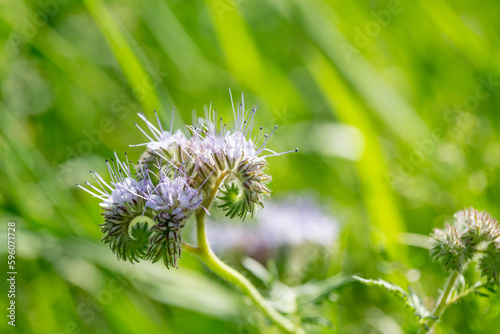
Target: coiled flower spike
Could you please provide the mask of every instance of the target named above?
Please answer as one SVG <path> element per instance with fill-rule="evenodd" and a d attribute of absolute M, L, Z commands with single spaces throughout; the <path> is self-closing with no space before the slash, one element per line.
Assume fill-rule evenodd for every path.
<path fill-rule="evenodd" d="M 130 163 L 125 164 L 121 162 L 115 154 L 116 163 L 113 159 L 111 164 L 106 159 L 106 163 L 112 181 L 108 183 L 104 181 L 102 177 L 94 171 L 91 171 L 100 189 L 87 182 L 86 183 L 91 190 L 79 185 L 78 186 L 101 200 L 100 206 L 104 209 L 103 215 L 105 223 L 101 225 L 101 230 L 105 235 L 102 241 L 109 244 L 112 250 L 119 259 L 137 262 L 141 259 L 149 259 L 155 262 L 162 260 L 167 268 L 172 266 L 177 267 L 177 261 L 181 254 L 182 231 L 187 219 L 200 205 L 202 201 L 202 197 L 196 189 L 190 188 L 187 177 L 176 177 L 171 181 L 166 171 L 171 171 L 174 167 L 168 166 L 158 167 L 160 175 L 158 183 L 155 185 L 150 176 L 151 172 L 143 166 L 139 171 L 139 175 L 136 180 L 131 172 Z M 151 219 L 155 224 L 152 228 L 148 228 L 148 223 Z"/>
<path fill-rule="evenodd" d="M 147 228 L 147 223 L 131 224 L 135 218 L 144 214 L 146 202 L 153 185 L 149 177 L 138 181 L 133 178 L 131 172 L 129 163 L 124 164 L 119 159 L 115 152 L 116 162 L 112 158 L 111 163 L 106 159 L 106 163 L 111 178 L 111 182 L 106 182 L 99 174 L 94 171 L 90 171 L 99 187 L 94 186 L 88 182 L 86 183 L 90 190 L 78 184 L 78 186 L 92 195 L 102 200 L 100 205 L 104 210 L 103 214 L 105 223 L 100 225 L 102 231 L 105 235 L 102 241 L 109 244 L 114 253 L 122 260 L 128 260 L 133 263 L 145 258 L 149 237 L 151 233 Z"/>
<path fill-rule="evenodd" d="M 224 202 L 220 205 L 230 217 L 238 216 L 244 219 L 249 212 L 252 216 L 257 205 L 263 206 L 262 196 L 270 193 L 267 184 L 271 178 L 266 172 L 267 165 L 266 158 L 282 154 L 267 150 L 266 145 L 270 137 L 266 135 L 260 145 L 261 126 L 258 138 L 252 138 L 253 123 L 256 107 L 246 112 L 242 101 L 237 112 L 233 109 L 236 124 L 230 131 L 220 118 L 220 130 L 216 129 L 216 116 L 211 109 L 206 113 L 206 120 L 200 119 L 196 126 L 188 126 L 192 134 L 189 139 L 179 130 L 175 133 L 163 129 L 157 115 L 158 128 L 146 119 L 143 114 L 139 114 L 150 133 L 137 126 L 150 142 L 134 146 L 146 146 L 146 151 L 135 166 L 135 172 L 132 176 L 128 161 L 126 167 L 118 160 L 111 165 L 107 163 L 112 181 L 108 184 L 97 173 L 92 172 L 100 189 L 87 183 L 90 188 L 80 187 L 101 200 L 105 219 L 102 230 L 105 234 L 103 241 L 109 244 L 119 259 L 127 259 L 133 262 L 146 259 L 156 262 L 161 260 L 167 268 L 177 267 L 182 248 L 198 255 L 212 271 L 239 288 L 282 331 L 295 334 L 304 334 L 300 324 L 295 324 L 277 311 L 246 278 L 222 262 L 211 249 L 205 230 L 205 218 L 221 187 L 226 187 L 219 198 Z M 182 230 L 194 212 L 196 217 L 197 247 L 182 242 Z M 152 227 L 148 228 L 147 221 L 152 221 Z M 270 151 L 269 155 L 260 155 L 265 151 Z"/>
<path fill-rule="evenodd" d="M 232 218 L 237 216 L 243 219 L 249 214 L 253 217 L 257 206 L 264 206 L 263 197 L 271 195 L 268 185 L 272 177 L 267 173 L 267 158 L 295 151 L 277 153 L 268 149 L 267 144 L 277 127 L 268 135 L 262 135 L 262 126 L 256 135 L 252 136 L 256 108 L 245 110 L 243 101 L 235 109 L 233 105 L 234 126 L 229 129 L 211 108 L 205 112 L 205 119 L 200 118 L 195 126 L 187 126 L 191 133 L 189 138 L 180 130 L 173 131 L 173 115 L 169 130 L 165 131 L 155 111 L 157 126 L 150 122 L 142 113 L 138 114 L 146 128 L 136 125 L 149 141 L 134 146 L 146 146 L 146 150 L 132 170 L 130 162 L 122 163 L 115 154 L 116 160 L 106 161 L 111 180 L 108 184 L 98 173 L 91 172 L 97 183 L 96 187 L 87 182 L 87 187 L 78 186 L 100 199 L 105 222 L 101 226 L 104 243 L 108 243 L 119 259 L 137 262 L 142 258 L 156 262 L 162 260 L 167 267 L 176 266 L 181 255 L 182 231 L 189 217 L 200 210 L 206 210 L 216 196 L 221 202 L 219 206 Z M 209 205 L 202 206 L 206 200 Z"/>
<path fill-rule="evenodd" d="M 149 197 L 145 207 L 152 209 L 155 214 L 154 220 L 157 224 L 153 226 L 152 230 L 155 234 L 151 240 L 151 244 L 146 257 L 154 262 L 156 262 L 163 258 L 164 263 L 167 268 L 171 266 L 177 267 L 177 260 L 181 255 L 182 230 L 186 223 L 186 218 L 202 204 L 202 197 L 197 190 L 190 187 L 187 178 L 182 176 L 175 177 L 174 180 L 170 180 L 165 172 L 160 172 L 160 181 Z"/>
<path fill-rule="evenodd" d="M 187 139 L 177 131 L 175 140 L 170 140 L 173 136 L 171 127 L 170 132 L 164 131 L 158 119 L 158 128 L 141 116 L 153 136 L 148 135 L 145 131 L 141 130 L 151 141 L 143 145 L 156 150 L 148 149 L 148 156 L 166 154 L 161 156 L 170 160 L 176 165 L 184 165 L 187 172 L 193 175 L 192 185 L 198 187 L 205 183 L 209 189 L 222 174 L 226 176 L 219 198 L 222 202 L 219 207 L 226 211 L 226 215 L 232 218 L 237 216 L 243 219 L 249 214 L 253 217 L 257 205 L 263 207 L 263 196 L 270 196 L 270 191 L 267 186 L 271 180 L 271 176 L 267 174 L 267 165 L 266 158 L 297 151 L 298 149 L 280 153 L 267 149 L 267 143 L 277 129 L 277 125 L 270 135 L 262 135 L 262 126 L 256 136 L 252 137 L 255 116 L 257 107 L 245 111 L 242 95 L 242 103 L 235 108 L 233 102 L 233 114 L 235 123 L 232 129 L 228 129 L 222 118 L 217 118 L 217 114 L 210 108 L 206 112 L 205 119 L 199 119 L 197 126 L 187 126 L 193 136 Z M 271 154 L 263 155 L 267 151 Z M 156 149 L 160 147 L 162 152 Z"/>
<path fill-rule="evenodd" d="M 252 138 L 252 133 L 257 107 L 245 111 L 242 95 L 242 103 L 237 106 L 236 111 L 233 104 L 233 115 L 235 119 L 235 124 L 232 130 L 228 130 L 226 124 L 222 124 L 222 118 L 220 118 L 219 131 L 216 125 L 216 114 L 209 112 L 208 122 L 202 128 L 203 139 L 208 143 L 213 158 L 205 163 L 210 168 L 214 169 L 220 174 L 225 172 L 229 175 L 224 189 L 221 189 L 222 196 L 217 197 L 223 202 L 218 206 L 226 211 L 226 215 L 232 218 L 238 216 L 244 220 L 249 213 L 252 218 L 255 213 L 256 206 L 264 207 L 263 196 L 270 196 L 270 191 L 267 186 L 272 177 L 266 173 L 268 165 L 266 158 L 298 151 L 298 149 L 280 153 L 276 153 L 266 147 L 268 142 L 276 130 L 276 125 L 270 135 L 265 134 L 261 144 L 262 127 L 260 127 L 258 135 Z M 266 151 L 272 154 L 262 155 Z"/>

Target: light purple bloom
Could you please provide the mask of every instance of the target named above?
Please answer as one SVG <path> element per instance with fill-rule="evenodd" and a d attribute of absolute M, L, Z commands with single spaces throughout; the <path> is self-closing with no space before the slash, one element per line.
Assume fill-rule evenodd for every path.
<path fill-rule="evenodd" d="M 106 164 L 111 177 L 111 182 L 106 182 L 96 171 L 90 171 L 98 186 L 97 187 L 87 182 L 86 183 L 90 190 L 78 184 L 78 186 L 93 196 L 103 200 L 99 205 L 104 209 L 111 212 L 126 210 L 129 215 L 132 212 L 142 212 L 145 201 L 149 193 L 153 189 L 153 185 L 149 179 L 135 180 L 132 176 L 129 162 L 123 163 L 115 153 L 116 160 L 111 159 L 111 163 L 106 159 Z M 126 213 L 122 211 L 122 216 Z"/>
<path fill-rule="evenodd" d="M 233 248 L 243 248 L 249 253 L 265 248 L 266 249 L 290 245 L 299 245 L 305 243 L 311 243 L 323 246 L 327 246 L 333 243 L 338 233 L 338 223 L 336 219 L 327 214 L 323 208 L 309 198 L 290 198 L 284 201 L 269 203 L 256 217 L 252 224 L 238 225 L 210 221 L 208 225 L 208 234 L 214 249 L 221 251 Z"/>
<path fill-rule="evenodd" d="M 167 211 L 172 214 L 173 218 L 179 221 L 186 217 L 200 206 L 202 202 L 202 195 L 195 189 L 190 187 L 187 177 L 177 176 L 174 180 L 170 180 L 167 175 L 161 173 L 162 176 L 159 183 L 151 193 L 147 201 L 146 206 L 157 212 L 165 212 Z"/>
<path fill-rule="evenodd" d="M 173 116 L 169 132 L 164 130 L 157 116 L 158 127 L 148 121 L 143 114 L 137 114 L 145 123 L 151 134 L 149 134 L 136 124 L 144 135 L 148 138 L 149 142 L 132 146 L 139 146 L 146 145 L 149 151 L 158 152 L 162 150 L 171 154 L 175 153 L 177 147 L 200 168 L 220 171 L 236 169 L 241 161 L 246 160 L 252 162 L 264 162 L 267 157 L 276 156 L 297 151 L 297 149 L 281 153 L 277 153 L 267 148 L 267 143 L 277 129 L 277 125 L 270 135 L 262 135 L 262 127 L 260 127 L 259 132 L 252 137 L 256 107 L 245 111 L 244 101 L 235 107 L 233 103 L 234 125 L 232 129 L 228 129 L 222 118 L 218 119 L 217 114 L 210 109 L 206 113 L 205 118 L 200 118 L 197 125 L 186 127 L 192 132 L 192 137 L 188 139 L 179 129 L 174 134 L 172 128 Z M 262 155 L 263 152 L 270 152 L 270 155 Z M 167 155 L 166 160 L 172 157 Z"/>

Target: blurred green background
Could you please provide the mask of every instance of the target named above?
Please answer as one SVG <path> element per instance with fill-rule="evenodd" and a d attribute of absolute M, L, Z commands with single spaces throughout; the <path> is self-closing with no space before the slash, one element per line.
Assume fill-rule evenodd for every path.
<path fill-rule="evenodd" d="M 2 261 L 6 260 L 6 222 L 17 221 L 17 322 L 14 330 L 1 320 L 0 332 L 53 333 L 277 333 L 240 294 L 208 271 L 195 257 L 185 253 L 179 269 L 167 271 L 159 265 L 121 263 L 101 242 L 99 202 L 74 186 L 90 177 L 87 170 L 94 169 L 105 175 L 104 159 L 125 151 L 136 160 L 142 150 L 127 146 L 145 141 L 133 124 L 141 110 L 151 119 L 156 108 L 167 125 L 173 106 L 176 110 L 175 127 L 181 127 L 210 103 L 222 115 L 231 117 L 229 87 L 236 98 L 243 92 L 248 106 L 260 103 L 256 121 L 268 130 L 280 125 L 269 146 L 278 152 L 299 147 L 299 153 L 269 159 L 274 201 L 292 194 L 313 197 L 341 224 L 336 242 L 325 248 L 308 244 L 274 252 L 272 257 L 284 282 L 294 272 L 290 285 L 316 281 L 340 274 L 357 274 L 370 278 L 381 277 L 406 287 L 410 283 L 430 306 L 447 275 L 428 256 L 426 236 L 462 208 L 472 206 L 498 215 L 500 142 L 495 126 L 500 121 L 499 8 L 497 1 L 320 1 L 278 0 L 138 1 L 68 0 L 0 1 L 0 220 L 2 224 Z M 309 333 L 415 333 L 417 322 L 396 298 L 379 289 L 354 284 L 333 293 L 318 305 L 323 317 L 332 322 L 332 328 L 310 327 Z M 469 297 L 446 311 L 439 333 L 498 333 L 499 297 L 487 299 Z M 242 256 L 228 253 L 222 258 L 251 277 L 241 265 Z M 6 306 L 6 283 L 2 283 L 2 306 Z"/>

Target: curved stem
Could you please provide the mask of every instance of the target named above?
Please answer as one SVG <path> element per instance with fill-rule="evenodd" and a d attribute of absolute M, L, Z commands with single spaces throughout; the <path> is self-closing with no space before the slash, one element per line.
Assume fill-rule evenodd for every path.
<path fill-rule="evenodd" d="M 197 225 L 198 247 L 196 247 L 186 244 L 183 245 L 184 249 L 198 255 L 207 266 L 216 274 L 241 290 L 242 293 L 250 298 L 257 308 L 258 308 L 283 331 L 287 333 L 303 334 L 304 332 L 300 326 L 296 326 L 288 319 L 274 309 L 252 284 L 252 283 L 241 274 L 226 264 L 215 255 L 210 246 L 205 229 L 205 224 L 206 210 L 201 210 L 196 214 Z M 209 195 L 204 201 L 203 206 L 208 210 L 218 191 L 219 187 L 227 175 L 227 173 L 222 173 L 217 179 Z"/>
<path fill-rule="evenodd" d="M 452 292 L 459 275 L 458 271 L 453 271 L 450 275 L 446 285 L 445 289 L 439 298 L 438 303 L 435 308 L 433 314 L 437 318 L 429 321 L 428 326 L 428 331 L 431 332 L 433 331 L 435 325 L 436 325 L 444 311 L 450 304 L 448 301 Z"/>

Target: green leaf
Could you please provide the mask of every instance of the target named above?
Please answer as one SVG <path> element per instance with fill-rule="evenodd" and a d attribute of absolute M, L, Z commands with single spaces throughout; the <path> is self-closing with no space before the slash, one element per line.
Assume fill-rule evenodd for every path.
<path fill-rule="evenodd" d="M 489 298 L 491 294 L 493 294 L 497 292 L 495 289 L 496 285 L 495 283 L 488 282 L 486 283 L 479 283 L 474 286 L 465 293 L 463 294 L 466 295 L 470 292 L 471 293 L 473 293 L 479 295 L 479 296 Z"/>
<path fill-rule="evenodd" d="M 280 312 L 286 314 L 291 314 L 296 312 L 297 310 L 296 295 L 293 289 L 287 285 L 276 280 L 271 286 L 269 292 L 269 303 Z"/>
<path fill-rule="evenodd" d="M 414 315 L 422 319 L 436 319 L 436 317 L 426 308 L 421 299 L 413 290 L 410 286 L 409 291 L 407 305 L 415 311 Z"/>
<path fill-rule="evenodd" d="M 378 286 L 384 288 L 391 293 L 404 301 L 406 307 L 411 309 L 414 313 L 414 315 L 421 319 L 437 319 L 431 313 L 425 306 L 419 296 L 410 288 L 408 293 L 400 287 L 396 285 L 381 279 L 376 280 L 366 279 L 357 276 L 353 276 L 353 278 L 363 284 L 369 286 Z"/>
<path fill-rule="evenodd" d="M 479 291 L 473 291 L 473 293 L 481 297 L 489 298 L 491 296 L 487 294 Z"/>
<path fill-rule="evenodd" d="M 317 302 L 318 301 L 327 296 L 334 291 L 342 287 L 355 281 L 353 277 L 349 276 L 334 276 L 318 282 L 309 282 L 303 285 L 298 286 L 294 288 L 295 292 L 297 296 L 297 302 L 299 305 L 303 305 Z"/>
<path fill-rule="evenodd" d="M 270 272 L 262 264 L 255 260 L 249 257 L 247 257 L 242 261 L 242 265 L 254 276 L 264 283 L 268 287 L 275 279 L 274 275 Z"/>
<path fill-rule="evenodd" d="M 321 326 L 328 329 L 334 329 L 334 326 L 332 322 L 324 316 L 318 315 L 319 316 L 307 317 L 303 317 L 302 320 L 303 323 L 312 324 L 312 325 Z"/>

